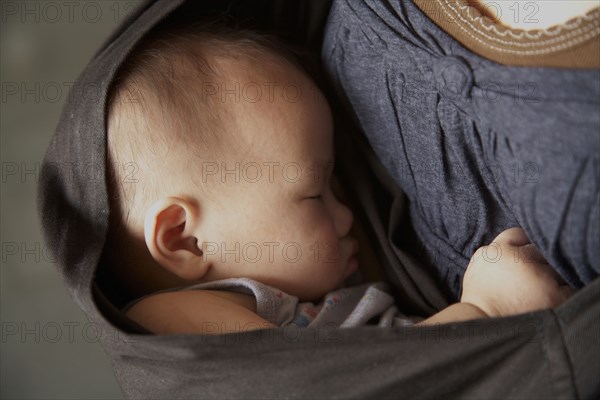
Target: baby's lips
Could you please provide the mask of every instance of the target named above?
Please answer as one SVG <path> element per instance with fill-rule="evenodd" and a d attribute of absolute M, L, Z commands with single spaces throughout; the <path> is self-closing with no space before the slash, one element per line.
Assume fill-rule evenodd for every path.
<path fill-rule="evenodd" d="M 353 273 L 354 272 L 358 269 L 358 260 L 356 256 L 351 256 L 349 260 L 348 261 L 346 269 L 346 277 Z"/>

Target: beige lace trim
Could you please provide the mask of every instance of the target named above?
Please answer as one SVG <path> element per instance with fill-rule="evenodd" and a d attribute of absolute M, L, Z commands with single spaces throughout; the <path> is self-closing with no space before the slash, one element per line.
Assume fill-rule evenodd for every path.
<path fill-rule="evenodd" d="M 500 26 L 489 18 L 483 15 L 475 8 L 462 1 L 458 2 L 452 2 L 448 0 L 436 0 L 440 9 L 456 24 L 464 34 L 484 46 L 499 52 L 520 55 L 537 55 L 546 54 L 570 48 L 600 35 L 600 8 L 592 9 L 584 15 L 573 18 L 563 24 L 553 26 L 544 30 L 540 29 L 528 31 Z"/>

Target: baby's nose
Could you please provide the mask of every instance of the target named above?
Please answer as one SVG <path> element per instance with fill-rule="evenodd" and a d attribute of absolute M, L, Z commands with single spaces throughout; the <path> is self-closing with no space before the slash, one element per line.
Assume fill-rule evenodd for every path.
<path fill-rule="evenodd" d="M 349 233 L 353 223 L 354 217 L 352 212 L 347 206 L 340 202 L 336 199 L 337 204 L 336 211 L 336 230 L 339 236 L 340 237 L 344 237 Z"/>
<path fill-rule="evenodd" d="M 349 233 L 353 223 L 354 217 L 352 212 L 349 207 L 345 205 L 346 204 L 338 199 L 346 199 L 346 193 L 340 182 L 336 179 L 332 179 L 331 184 L 331 188 L 333 193 L 334 205 L 334 209 L 335 227 L 339 237 L 344 237 Z"/>

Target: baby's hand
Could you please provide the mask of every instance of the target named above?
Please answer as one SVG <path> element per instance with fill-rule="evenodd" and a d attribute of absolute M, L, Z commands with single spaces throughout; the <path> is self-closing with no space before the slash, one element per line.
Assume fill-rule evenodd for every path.
<path fill-rule="evenodd" d="M 500 233 L 489 246 L 484 246 L 478 249 L 473 256 L 468 266 L 463 279 L 463 291 L 461 297 L 461 303 L 469 303 L 478 307 L 490 317 L 497 317 L 555 307 L 564 301 L 575 291 L 568 286 L 545 260 L 537 248 L 530 242 L 521 228 L 511 228 Z"/>

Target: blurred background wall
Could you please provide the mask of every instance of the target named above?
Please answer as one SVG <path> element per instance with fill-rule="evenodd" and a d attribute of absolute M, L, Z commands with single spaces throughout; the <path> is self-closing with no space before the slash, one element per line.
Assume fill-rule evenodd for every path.
<path fill-rule="evenodd" d="M 72 1 L 0 1 L 0 10 L 0 73 L 2 92 L 0 117 L 1 149 L 1 227 L 0 314 L 2 323 L 0 386 L 2 399 L 115 399 L 122 398 L 106 356 L 99 343 L 96 331 L 72 300 L 65 287 L 41 236 L 35 201 L 37 180 L 44 154 L 58 121 L 62 106 L 68 98 L 68 90 L 96 50 L 112 31 L 139 2 L 127 0 Z"/>

